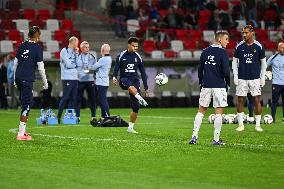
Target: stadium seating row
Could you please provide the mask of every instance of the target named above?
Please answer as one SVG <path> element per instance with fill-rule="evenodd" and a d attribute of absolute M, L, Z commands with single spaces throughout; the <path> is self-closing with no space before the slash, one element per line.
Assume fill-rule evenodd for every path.
<path fill-rule="evenodd" d="M 43 29 L 45 28 L 52 31 L 59 30 L 59 28 L 62 30 L 73 30 L 73 21 L 70 19 L 64 19 L 60 20 L 56 19 L 38 20 L 19 19 L 8 20 L 6 19 L 2 19 L 1 22 L 1 27 L 6 30 L 16 29 L 19 30 L 26 30 L 31 26 L 35 25 Z"/>
<path fill-rule="evenodd" d="M 60 9 L 57 9 L 52 12 L 52 13 L 47 9 L 41 9 L 37 10 L 33 9 L 13 10 L 0 9 L 0 18 L 3 19 L 11 19 L 9 20 L 18 19 L 37 20 L 35 19 L 43 20 L 52 19 L 57 19 L 62 20 L 60 19 L 65 19 L 65 15 L 64 10 Z"/>

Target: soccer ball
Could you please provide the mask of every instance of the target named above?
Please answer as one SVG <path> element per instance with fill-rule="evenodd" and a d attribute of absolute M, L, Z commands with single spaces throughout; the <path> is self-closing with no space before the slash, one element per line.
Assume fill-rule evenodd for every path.
<path fill-rule="evenodd" d="M 157 85 L 162 86 L 160 85 L 165 85 L 168 81 L 168 77 L 163 73 L 159 73 L 155 78 L 155 81 Z"/>
<path fill-rule="evenodd" d="M 229 124 L 230 124 L 234 123 L 234 119 L 236 119 L 230 114 L 226 115 L 224 117 L 224 123 Z"/>
<path fill-rule="evenodd" d="M 265 80 L 272 80 L 272 72 L 270 71 L 266 71 L 265 74 Z"/>
<path fill-rule="evenodd" d="M 208 121 L 211 125 L 214 121 L 215 119 L 215 114 L 211 114 L 210 116 L 209 114 Z"/>
<path fill-rule="evenodd" d="M 273 119 L 271 115 L 267 114 L 263 116 L 265 117 L 263 119 L 265 124 L 271 124 L 273 121 Z"/>

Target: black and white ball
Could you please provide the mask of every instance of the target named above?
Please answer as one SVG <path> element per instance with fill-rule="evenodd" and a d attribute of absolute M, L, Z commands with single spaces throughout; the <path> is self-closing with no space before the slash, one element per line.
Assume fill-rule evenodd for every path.
<path fill-rule="evenodd" d="M 265 124 L 269 124 L 273 123 L 273 119 L 271 115 L 267 114 L 265 116 L 264 114 L 263 120 Z"/>
<path fill-rule="evenodd" d="M 163 73 L 159 73 L 155 78 L 155 83 L 160 86 L 162 85 L 166 85 L 164 84 L 168 83 L 168 79 L 167 75 Z"/>
<path fill-rule="evenodd" d="M 215 118 L 215 114 L 212 114 L 208 116 L 208 121 L 210 124 L 214 123 Z"/>

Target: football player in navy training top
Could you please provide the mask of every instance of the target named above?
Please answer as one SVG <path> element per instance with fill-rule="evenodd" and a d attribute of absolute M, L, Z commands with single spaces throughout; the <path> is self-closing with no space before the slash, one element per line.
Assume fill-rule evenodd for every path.
<path fill-rule="evenodd" d="M 35 26 L 29 28 L 28 39 L 20 45 L 17 52 L 14 64 L 15 78 L 15 86 L 19 89 L 20 93 L 20 99 L 22 107 L 20 118 L 19 131 L 16 140 L 31 140 L 32 138 L 26 131 L 26 125 L 28 117 L 33 96 L 32 91 L 33 87 L 33 83 L 35 79 L 35 72 L 36 66 L 38 69 L 43 82 L 43 89 L 48 89 L 48 85 L 46 77 L 44 65 L 43 60 L 43 50 L 37 43 L 40 39 L 40 35 L 41 33 L 39 27 Z"/>
<path fill-rule="evenodd" d="M 128 49 L 123 51 L 117 56 L 115 66 L 113 72 L 113 83 L 118 84 L 117 75 L 118 77 L 118 70 L 120 74 L 119 82 L 121 89 L 128 90 L 130 97 L 130 102 L 132 110 L 130 115 L 130 119 L 129 126 L 127 131 L 130 133 L 139 133 L 134 130 L 134 125 L 137 118 L 140 105 L 147 106 L 147 102 L 140 96 L 140 83 L 139 79 L 138 70 L 140 71 L 145 91 L 146 98 L 149 94 L 147 82 L 147 76 L 144 67 L 144 62 L 139 54 L 136 52 L 139 46 L 139 42 L 138 38 L 134 37 L 130 37 L 128 40 Z"/>
<path fill-rule="evenodd" d="M 196 144 L 198 137 L 198 132 L 202 123 L 202 120 L 206 111 L 209 105 L 213 96 L 213 106 L 215 109 L 214 132 L 214 136 L 213 145 L 221 145 L 225 144 L 220 140 L 220 135 L 222 124 L 222 116 L 224 107 L 228 106 L 227 101 L 227 91 L 230 85 L 230 74 L 229 61 L 227 53 L 225 49 L 229 41 L 228 33 L 225 31 L 217 31 L 215 35 L 215 43 L 203 50 L 202 54 L 201 54 L 198 68 L 198 72 L 199 82 L 201 89 L 199 101 L 199 107 L 198 112 L 195 117 L 192 137 L 188 144 Z"/>
<path fill-rule="evenodd" d="M 260 132 L 264 130 L 260 126 L 262 108 L 260 103 L 261 87 L 264 87 L 265 83 L 265 73 L 267 65 L 266 62 L 265 52 L 262 46 L 259 42 L 254 39 L 254 28 L 250 25 L 248 25 L 243 28 L 242 32 L 244 40 L 239 43 L 236 47 L 232 63 L 232 67 L 234 76 L 234 82 L 236 86 L 236 96 L 238 96 L 237 113 L 238 125 L 237 131 L 244 131 L 243 115 L 244 117 L 244 100 L 248 93 L 250 92 L 253 97 L 255 114 L 255 119 L 256 123 L 255 130 Z"/>

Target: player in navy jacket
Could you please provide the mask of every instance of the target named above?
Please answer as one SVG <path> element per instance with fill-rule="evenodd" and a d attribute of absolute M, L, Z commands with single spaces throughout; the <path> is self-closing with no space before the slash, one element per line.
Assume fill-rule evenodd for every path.
<path fill-rule="evenodd" d="M 140 96 L 140 84 L 138 70 L 140 71 L 145 91 L 145 95 L 148 96 L 149 92 L 148 91 L 147 76 L 144 67 L 144 62 L 140 55 L 136 52 L 139 46 L 139 42 L 138 38 L 134 37 L 130 37 L 128 40 L 128 46 L 127 50 L 122 51 L 117 57 L 113 73 L 113 83 L 118 85 L 118 71 L 120 74 L 119 82 L 121 89 L 128 90 L 130 97 L 130 102 L 132 109 L 132 111 L 130 115 L 130 119 L 129 126 L 127 131 L 131 133 L 138 133 L 134 129 L 134 125 L 137 118 L 140 105 L 147 106 L 147 102 Z"/>
<path fill-rule="evenodd" d="M 228 106 L 227 101 L 227 91 L 230 85 L 230 74 L 229 61 L 227 53 L 225 49 L 229 41 L 228 33 L 224 31 L 220 31 L 215 33 L 215 43 L 203 50 L 200 59 L 198 70 L 199 82 L 201 89 L 199 101 L 199 108 L 194 121 L 194 125 L 192 137 L 188 144 L 196 144 L 198 137 L 198 132 L 200 128 L 204 115 L 211 101 L 212 96 L 213 98 L 213 106 L 215 109 L 214 132 L 214 136 L 213 145 L 221 145 L 225 144 L 220 140 L 220 134 L 222 125 L 222 121 L 223 107 Z"/>
<path fill-rule="evenodd" d="M 19 89 L 20 93 L 19 97 L 22 105 L 22 108 L 20 118 L 19 130 L 18 134 L 16 138 L 18 140 L 31 140 L 32 138 L 26 131 L 26 125 L 28 117 L 33 96 L 32 91 L 33 87 L 33 83 L 35 80 L 35 72 L 36 66 L 38 69 L 43 82 L 43 89 L 48 89 L 48 85 L 46 77 L 44 65 L 43 60 L 43 51 L 41 47 L 37 43 L 40 39 L 40 35 L 41 33 L 39 27 L 34 26 L 29 29 L 28 37 L 30 37 L 19 46 L 14 63 L 15 79 L 15 86 Z"/>
<path fill-rule="evenodd" d="M 240 131 L 244 131 L 243 115 L 244 117 L 244 100 L 248 93 L 250 92 L 253 97 L 255 114 L 255 119 L 256 123 L 255 130 L 260 132 L 264 130 L 260 127 L 260 122 L 261 118 L 262 108 L 260 103 L 261 87 L 264 87 L 265 83 L 265 72 L 267 67 L 265 53 L 264 49 L 260 43 L 254 39 L 254 29 L 250 24 L 244 27 L 242 32 L 244 40 L 240 42 L 237 46 L 235 50 L 233 59 L 232 63 L 232 67 L 234 76 L 234 82 L 236 86 L 236 96 L 238 96 L 237 112 L 237 116 L 239 127 L 235 130 Z"/>

